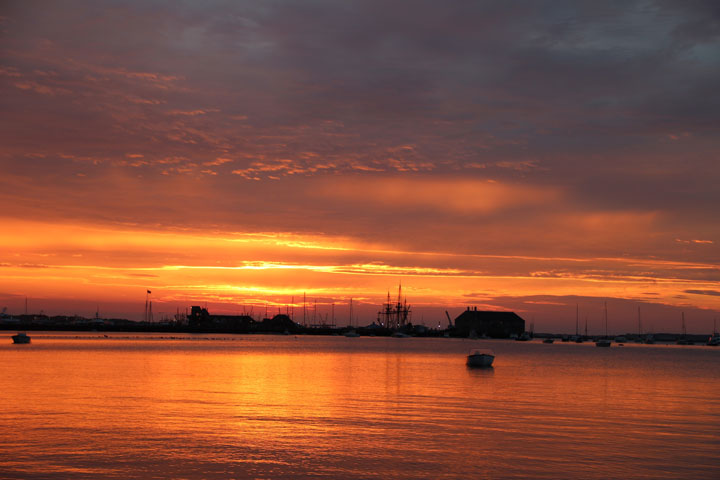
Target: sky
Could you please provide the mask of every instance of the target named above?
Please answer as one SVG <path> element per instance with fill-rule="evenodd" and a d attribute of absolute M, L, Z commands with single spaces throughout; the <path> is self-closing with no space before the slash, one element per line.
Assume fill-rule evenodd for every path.
<path fill-rule="evenodd" d="M 434 326 L 468 308 L 515 311 L 538 331 L 575 331 L 576 315 L 591 333 L 603 333 L 605 303 L 610 332 L 679 331 L 683 313 L 689 332 L 709 333 L 720 314 L 720 91 L 720 3 L 713 1 L 492 1 L 125 1 L 3 1 L 0 9 L 0 305 L 12 313 L 28 312 L 142 319 L 149 289 L 156 319 L 203 304 L 213 313 L 302 312 L 303 293 L 307 299 L 307 315 L 329 316 L 346 325 L 352 298 L 355 323 L 370 324 L 389 292 L 395 299 L 400 283 L 416 322 Z"/>

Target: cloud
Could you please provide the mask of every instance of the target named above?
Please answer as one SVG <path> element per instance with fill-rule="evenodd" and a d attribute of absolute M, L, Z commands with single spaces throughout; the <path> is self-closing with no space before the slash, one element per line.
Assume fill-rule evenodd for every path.
<path fill-rule="evenodd" d="M 173 5 L 133 0 L 107 8 L 106 2 L 83 2 L 71 10 L 60 4 L 16 3 L 3 22 L 3 64 L 1 68 L 0 125 L 0 204 L 7 219 L 20 218 L 57 222 L 208 232 L 286 232 L 343 238 L 348 245 L 378 243 L 383 251 L 422 252 L 438 256 L 432 264 L 392 261 L 376 251 L 343 263 L 348 271 L 383 260 L 391 275 L 405 268 L 458 269 L 468 275 L 507 276 L 517 289 L 529 289 L 524 282 L 540 282 L 549 290 L 575 281 L 606 286 L 622 282 L 631 294 L 642 287 L 664 301 L 685 290 L 716 291 L 719 226 L 716 220 L 720 110 L 716 93 L 720 67 L 716 8 L 705 2 L 561 2 L 519 1 L 511 3 L 415 1 L 411 15 L 401 2 L 353 1 L 202 2 Z M 467 254 L 485 256 L 460 267 L 448 258 Z M 139 253 L 124 254 L 117 250 L 104 252 L 126 260 Z M 21 263 L 35 264 L 28 251 Z M 462 291 L 485 291 L 485 284 Z"/>
<path fill-rule="evenodd" d="M 203 165 L 208 166 L 219 166 L 228 163 L 232 162 L 233 160 L 229 158 L 216 158 L 215 160 L 204 162 Z"/>
<path fill-rule="evenodd" d="M 311 194 L 350 202 L 359 201 L 365 204 L 374 204 L 395 209 L 429 209 L 467 213 L 489 213 L 513 208 L 537 206 L 558 201 L 561 197 L 560 192 L 552 189 L 526 185 L 503 184 L 495 182 L 467 180 L 455 178 L 424 178 L 390 177 L 385 176 L 368 179 L 357 179 L 347 178 L 326 182 Z"/>
<path fill-rule="evenodd" d="M 679 239 L 675 239 L 676 242 L 684 244 L 705 244 L 710 245 L 714 243 L 712 240 L 685 240 L 681 239 L 677 238 Z"/>
<path fill-rule="evenodd" d="M 720 296 L 720 291 L 710 290 L 685 290 L 684 293 L 686 293 L 698 295 L 719 296 Z"/>
<path fill-rule="evenodd" d="M 169 115 L 192 116 L 205 115 L 209 113 L 218 112 L 221 110 L 217 109 L 211 109 L 201 110 L 199 109 L 197 110 L 184 111 L 180 110 L 172 110 L 167 112 L 168 116 Z"/>
<path fill-rule="evenodd" d="M 44 95 L 49 95 L 51 96 L 71 93 L 70 90 L 63 88 L 46 86 L 34 81 L 23 81 L 21 82 L 17 82 L 13 85 L 17 88 L 21 90 L 27 90 L 35 92 Z"/>

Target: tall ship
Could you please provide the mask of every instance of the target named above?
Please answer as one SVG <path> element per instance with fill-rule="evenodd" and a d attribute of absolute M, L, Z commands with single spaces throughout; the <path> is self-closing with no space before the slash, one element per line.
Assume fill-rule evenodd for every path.
<path fill-rule="evenodd" d="M 411 307 L 407 303 L 407 299 L 402 297 L 402 288 L 399 284 L 398 291 L 397 301 L 393 303 L 391 300 L 390 293 L 388 292 L 386 303 L 383 304 L 382 308 L 378 313 L 378 323 L 384 327 L 393 330 L 400 330 L 402 329 L 411 322 Z"/>

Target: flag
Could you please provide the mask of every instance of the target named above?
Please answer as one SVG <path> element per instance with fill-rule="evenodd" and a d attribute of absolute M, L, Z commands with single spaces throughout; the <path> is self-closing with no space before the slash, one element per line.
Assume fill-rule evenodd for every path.
<path fill-rule="evenodd" d="M 149 290 L 147 290 L 147 294 L 150 294 L 153 293 Z"/>

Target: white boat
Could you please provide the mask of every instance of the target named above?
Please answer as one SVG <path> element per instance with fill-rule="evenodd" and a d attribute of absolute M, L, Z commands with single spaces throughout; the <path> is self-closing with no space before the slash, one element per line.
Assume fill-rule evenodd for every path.
<path fill-rule="evenodd" d="M 466 364 L 469 367 L 491 367 L 495 357 L 493 352 L 489 350 L 472 350 L 467 357 Z"/>
<path fill-rule="evenodd" d="M 29 336 L 25 333 L 16 333 L 18 334 L 12 336 L 13 343 L 18 344 L 29 344 L 31 341 L 31 337 Z"/>
<path fill-rule="evenodd" d="M 349 338 L 353 338 L 361 336 L 353 329 L 351 329 L 344 333 L 344 336 Z"/>

